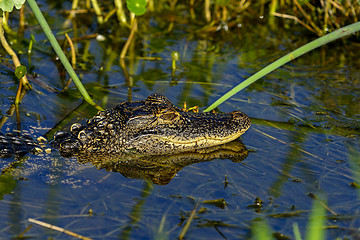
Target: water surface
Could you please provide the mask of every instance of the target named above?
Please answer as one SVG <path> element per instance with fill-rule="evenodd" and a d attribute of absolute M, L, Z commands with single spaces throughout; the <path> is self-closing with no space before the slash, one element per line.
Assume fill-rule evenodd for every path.
<path fill-rule="evenodd" d="M 24 237 L 41 238 L 72 239 L 68 235 L 30 223 L 29 218 L 40 220 L 94 239 L 177 239 L 193 208 L 198 212 L 186 235 L 188 239 L 248 239 L 251 234 L 250 226 L 261 218 L 266 219 L 274 232 L 293 238 L 293 224 L 297 222 L 304 237 L 314 196 L 322 200 L 327 209 L 327 238 L 358 238 L 359 214 L 359 191 L 355 183 L 359 183 L 359 119 L 360 113 L 359 62 L 355 46 L 338 41 L 314 51 L 268 75 L 220 106 L 217 111 L 228 112 L 238 110 L 245 112 L 253 119 L 253 126 L 240 138 L 250 153 L 241 163 L 222 158 L 190 165 L 180 170 L 168 184 L 158 185 L 144 179 L 128 178 L 119 173 L 98 169 L 90 163 L 81 164 L 74 158 L 62 158 L 56 150 L 49 154 L 28 155 L 20 159 L 6 159 L 0 161 L 2 169 L 11 169 L 0 174 L 0 237 L 5 238 L 17 237 L 25 230 Z M 240 82 L 266 65 L 309 40 L 281 30 L 271 31 L 265 20 L 226 31 L 197 34 L 177 22 L 172 33 L 164 32 L 164 19 L 152 18 L 149 31 L 137 37 L 136 46 L 129 54 L 154 58 L 126 58 L 126 73 L 120 65 L 118 57 L 125 40 L 117 36 L 116 29 L 97 28 L 95 23 L 82 26 L 80 33 L 84 35 L 99 32 L 107 38 L 103 43 L 91 38 L 77 43 L 79 53 L 77 70 L 86 87 L 97 102 L 104 107 L 111 107 L 122 101 L 144 99 L 153 92 L 165 94 L 176 105 L 198 106 L 203 109 Z M 50 51 L 38 26 L 31 23 L 26 34 L 34 34 L 38 43 L 30 58 L 25 54 L 20 54 L 22 62 L 39 75 L 35 78 L 51 88 L 32 81 L 34 90 L 26 93 L 19 108 L 18 118 L 7 113 L 16 93 L 17 84 L 6 57 L 2 59 L 0 78 L 0 114 L 8 117 L 1 130 L 5 132 L 20 129 L 36 137 L 44 135 L 50 140 L 54 131 L 68 128 L 71 124 L 94 115 L 96 110 L 83 102 L 73 84 L 65 93 L 56 93 L 52 89 L 61 90 L 68 78 Z M 51 23 L 55 32 L 70 27 L 63 25 L 64 19 L 56 7 L 43 5 L 50 15 L 57 14 Z M 171 72 L 171 51 L 178 51 L 181 59 L 175 72 Z M 27 45 L 20 45 L 17 49 L 26 49 Z"/>

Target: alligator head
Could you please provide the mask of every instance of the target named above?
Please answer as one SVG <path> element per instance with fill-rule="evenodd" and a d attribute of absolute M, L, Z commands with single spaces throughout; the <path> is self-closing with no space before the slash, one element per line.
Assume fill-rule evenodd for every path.
<path fill-rule="evenodd" d="M 159 94 L 152 94 L 144 101 L 124 102 L 111 109 L 99 112 L 96 116 L 86 122 L 86 124 L 73 124 L 70 129 L 70 132 L 59 132 L 55 134 L 54 142 L 59 148 L 61 155 L 65 157 L 75 156 L 82 153 L 108 154 L 129 153 L 157 155 L 182 152 L 186 151 L 214 146 L 226 143 L 236 139 L 246 131 L 250 126 L 250 118 L 245 114 L 239 111 L 235 111 L 227 114 L 215 113 L 200 113 L 188 112 L 180 109 L 173 105 L 171 101 L 164 96 Z"/>

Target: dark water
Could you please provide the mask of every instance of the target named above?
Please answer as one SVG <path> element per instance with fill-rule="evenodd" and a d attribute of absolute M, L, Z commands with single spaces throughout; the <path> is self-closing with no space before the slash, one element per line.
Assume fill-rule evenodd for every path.
<path fill-rule="evenodd" d="M 0 238 L 18 237 L 30 224 L 29 217 L 52 224 L 93 239 L 177 239 L 193 208 L 198 211 L 186 235 L 188 239 L 248 239 L 251 234 L 250 226 L 260 218 L 266 219 L 273 231 L 293 238 L 293 224 L 297 223 L 304 237 L 314 195 L 322 200 L 328 209 L 326 222 L 328 239 L 342 238 L 359 239 L 360 210 L 359 189 L 351 183 L 360 183 L 359 147 L 360 105 L 360 64 L 357 50 L 358 46 L 337 42 L 314 51 L 270 74 L 221 105 L 218 110 L 225 112 L 242 110 L 253 119 L 253 126 L 240 138 L 250 152 L 243 162 L 220 159 L 190 165 L 181 169 L 167 185 L 157 185 L 143 179 L 127 178 L 117 172 L 99 170 L 90 163 L 80 164 L 75 158 L 65 159 L 56 152 L 48 154 L 28 155 L 24 158 L 0 160 L 2 169 L 11 169 L 0 174 Z M 203 34 L 188 32 L 180 23 L 176 23 L 172 34 L 162 32 L 166 27 L 160 18 L 149 20 L 151 30 L 136 39 L 137 46 L 128 55 L 154 57 L 160 59 L 130 58 L 125 60 L 129 78 L 119 64 L 119 55 L 124 41 L 115 27 L 97 29 L 106 37 L 105 41 L 85 40 L 78 43 L 78 72 L 86 87 L 100 105 L 110 107 L 127 100 L 140 100 L 155 92 L 162 93 L 180 107 L 185 102 L 190 106 L 198 105 L 202 110 L 231 88 L 266 65 L 309 40 L 301 37 L 299 32 L 292 33 L 270 30 L 265 21 L 230 30 Z M 0 131 L 5 132 L 20 129 L 35 136 L 45 136 L 51 140 L 53 131 L 66 128 L 73 123 L 96 114 L 96 109 L 83 103 L 73 84 L 64 94 L 60 94 L 32 80 L 33 90 L 25 94 L 19 109 L 19 122 L 15 113 L 7 119 Z M 29 62 L 27 54 L 20 54 L 22 62 L 38 74 L 37 80 L 59 90 L 67 80 L 60 65 L 52 56 L 38 25 L 29 24 L 25 35 L 34 34 L 38 42 Z M 16 93 L 17 85 L 7 58 L 2 58 L 0 69 L 0 114 L 6 116 Z M 23 235 L 35 239 L 72 239 L 69 235 L 33 224 Z M 51 21 L 55 32 L 72 27 L 65 26 L 63 17 L 52 5 L 48 13 L 59 17 Z M 176 71 L 172 74 L 170 53 L 178 50 L 181 60 Z M 97 32 L 96 23 L 85 25 L 77 33 L 83 35 Z M 17 43 L 16 49 L 26 51 L 26 43 Z M 255 207 L 256 198 L 262 200 L 261 207 Z M 223 204 L 212 204 L 214 199 Z"/>

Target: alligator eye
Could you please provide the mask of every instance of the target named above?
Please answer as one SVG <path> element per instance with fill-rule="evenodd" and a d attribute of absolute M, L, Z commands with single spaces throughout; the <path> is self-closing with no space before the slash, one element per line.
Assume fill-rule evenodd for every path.
<path fill-rule="evenodd" d="M 167 113 L 163 113 L 161 116 L 162 119 L 166 121 L 172 121 L 178 118 L 179 116 L 180 115 L 176 112 L 165 112 Z"/>
<path fill-rule="evenodd" d="M 154 104 L 161 103 L 165 103 L 165 104 L 170 102 L 171 104 L 170 100 L 167 99 L 164 95 L 155 93 L 153 94 L 148 96 L 146 100 L 149 103 L 156 103 Z"/>
<path fill-rule="evenodd" d="M 126 124 L 129 128 L 133 128 L 133 129 L 146 127 L 146 126 L 154 121 L 154 115 L 150 115 L 146 116 L 140 116 L 134 117 L 129 119 Z"/>

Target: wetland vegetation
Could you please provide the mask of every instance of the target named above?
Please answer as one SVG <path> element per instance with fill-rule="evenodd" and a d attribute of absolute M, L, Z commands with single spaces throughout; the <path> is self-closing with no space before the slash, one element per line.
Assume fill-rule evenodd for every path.
<path fill-rule="evenodd" d="M 163 170 L 160 166 L 143 167 L 135 172 L 125 169 L 98 169 L 90 163 L 82 163 L 73 158 L 63 158 L 57 152 L 43 153 L 16 158 L 0 159 L 0 236 L 4 238 L 44 238 L 69 239 L 73 236 L 94 239 L 266 239 L 359 239 L 360 129 L 360 83 L 359 32 L 338 40 L 331 42 L 273 71 L 233 96 L 214 110 L 223 112 L 242 111 L 251 117 L 253 125 L 235 146 L 246 146 L 246 157 L 220 154 L 209 157 L 210 161 L 197 161 Z M 7 41 L 18 57 L 19 63 L 4 50 L 0 48 L 0 98 L 1 132 L 19 132 L 51 140 L 55 131 L 68 128 L 71 124 L 93 116 L 101 108 L 107 108 L 128 100 L 140 100 L 155 92 L 165 94 L 176 106 L 198 106 L 201 112 L 238 84 L 271 63 L 292 51 L 339 28 L 358 22 L 360 15 L 360 1 L 308 1 L 292 0 L 250 1 L 246 0 L 162 1 L 89 1 L 37 1 L 60 47 L 84 86 L 81 93 L 71 80 L 78 77 L 69 75 L 55 53 L 39 24 L 33 6 L 34 0 L 30 0 L 18 10 L 3 14 L 2 22 Z M 97 105 L 83 101 L 84 89 Z"/>

